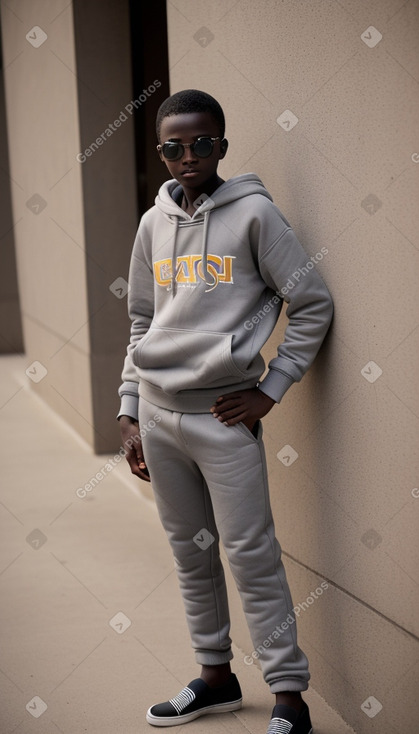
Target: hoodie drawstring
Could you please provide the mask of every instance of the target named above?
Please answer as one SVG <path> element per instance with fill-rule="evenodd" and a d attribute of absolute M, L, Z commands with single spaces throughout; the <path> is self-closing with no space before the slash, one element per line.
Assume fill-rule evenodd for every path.
<path fill-rule="evenodd" d="M 175 229 L 173 245 L 172 254 L 172 263 L 171 286 L 171 294 L 173 299 L 175 295 L 177 287 L 177 283 L 176 278 L 178 273 L 176 252 L 177 238 L 178 237 L 179 221 L 177 217 L 175 217 Z"/>
<path fill-rule="evenodd" d="M 203 268 L 204 277 L 205 283 L 208 273 L 208 255 L 207 251 L 208 233 L 210 210 L 204 212 L 203 238 L 202 249 L 202 260 L 201 260 Z"/>
<path fill-rule="evenodd" d="M 177 277 L 181 266 L 177 264 L 177 257 L 176 253 L 179 227 L 179 218 L 175 216 L 175 230 L 173 242 L 172 255 L 171 282 L 171 294 L 173 299 L 175 297 L 177 290 Z M 209 275 L 208 270 L 208 254 L 207 249 L 210 210 L 204 212 L 203 234 L 201 256 L 201 260 L 205 284 L 210 285 L 206 280 L 207 276 Z"/>

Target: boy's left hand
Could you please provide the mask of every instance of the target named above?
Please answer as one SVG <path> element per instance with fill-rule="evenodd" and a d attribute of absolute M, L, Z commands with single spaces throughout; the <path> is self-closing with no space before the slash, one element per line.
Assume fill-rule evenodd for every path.
<path fill-rule="evenodd" d="M 235 425 L 236 423 L 241 422 L 251 431 L 256 422 L 268 413 L 275 403 L 275 401 L 257 388 L 253 388 L 244 390 L 232 392 L 218 397 L 215 403 L 210 410 L 214 417 L 227 426 Z"/>

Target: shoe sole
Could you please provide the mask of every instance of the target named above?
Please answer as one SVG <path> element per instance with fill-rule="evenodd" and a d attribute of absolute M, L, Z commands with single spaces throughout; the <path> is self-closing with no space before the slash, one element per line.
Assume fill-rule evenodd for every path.
<path fill-rule="evenodd" d="M 151 714 L 151 707 L 147 712 L 146 719 L 149 724 L 162 727 L 179 725 L 187 723 L 203 715 L 235 711 L 241 709 L 242 705 L 242 698 L 235 701 L 219 704 L 215 704 L 195 711 L 188 714 L 174 716 L 172 717 L 158 717 Z"/>

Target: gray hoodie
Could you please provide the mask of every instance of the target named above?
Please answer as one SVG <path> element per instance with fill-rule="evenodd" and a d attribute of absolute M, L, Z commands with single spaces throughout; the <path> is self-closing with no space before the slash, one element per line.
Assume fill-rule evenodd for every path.
<path fill-rule="evenodd" d="M 333 308 L 331 296 L 313 264 L 329 251 L 325 248 L 312 259 L 306 254 L 286 219 L 272 202 L 272 198 L 256 175 L 251 173 L 226 180 L 210 197 L 202 196 L 192 217 L 179 207 L 183 190 L 176 180 L 167 181 L 160 188 L 153 207 L 142 216 L 134 244 L 129 275 L 128 309 L 133 324 L 122 375 L 120 415 L 128 415 L 138 420 L 138 394 L 159 406 L 183 412 L 206 412 L 220 394 L 257 386 L 278 403 L 294 381 L 299 381 L 313 362 L 330 324 Z M 284 337 L 264 379 L 259 383 L 265 365 L 260 351 L 275 327 L 284 300 L 288 305 L 286 313 L 289 320 Z"/>

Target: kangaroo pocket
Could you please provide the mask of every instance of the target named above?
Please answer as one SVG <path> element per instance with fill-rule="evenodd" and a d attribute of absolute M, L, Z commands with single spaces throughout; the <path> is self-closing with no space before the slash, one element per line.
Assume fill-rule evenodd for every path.
<path fill-rule="evenodd" d="M 238 382 L 248 379 L 248 375 L 239 369 L 232 358 L 232 334 L 206 332 L 169 328 L 158 328 L 152 327 L 139 342 L 133 354 L 134 362 L 139 369 L 140 377 L 158 387 L 168 394 L 175 394 L 182 390 L 202 389 L 230 384 L 235 377 Z"/>

